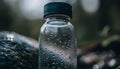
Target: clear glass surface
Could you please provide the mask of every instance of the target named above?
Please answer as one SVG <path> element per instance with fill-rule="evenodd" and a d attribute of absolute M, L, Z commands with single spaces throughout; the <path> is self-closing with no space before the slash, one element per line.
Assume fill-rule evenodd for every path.
<path fill-rule="evenodd" d="M 39 45 L 40 48 L 39 53 L 39 69 L 76 69 L 77 65 L 77 61 L 75 60 L 77 60 L 76 51 L 76 41 L 73 25 L 69 22 L 69 18 L 62 16 L 52 16 L 54 17 L 50 17 L 46 19 L 46 21 L 41 28 L 40 32 Z"/>

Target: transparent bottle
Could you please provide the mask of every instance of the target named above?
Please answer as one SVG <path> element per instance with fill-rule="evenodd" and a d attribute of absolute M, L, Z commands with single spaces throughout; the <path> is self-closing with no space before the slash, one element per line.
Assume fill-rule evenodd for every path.
<path fill-rule="evenodd" d="M 40 48 L 39 53 L 39 69 L 77 69 L 77 63 L 76 59 L 77 61 L 76 50 L 76 40 L 74 31 L 74 27 L 73 26 L 70 22 L 72 12 L 71 8 L 72 8 L 69 4 L 60 2 L 51 2 L 53 3 L 49 3 L 45 6 L 44 10 L 45 8 L 44 14 L 45 22 L 41 28 L 40 32 L 39 45 Z M 62 10 L 62 12 L 60 7 L 64 7 L 62 9 L 65 9 L 63 10 Z M 51 10 L 52 12 L 52 13 L 50 12 Z M 53 7 L 50 6 L 55 6 Z M 66 9 L 67 7 L 67 11 Z M 55 10 L 52 10 L 53 9 Z M 67 12 L 69 13 L 66 13 Z"/>

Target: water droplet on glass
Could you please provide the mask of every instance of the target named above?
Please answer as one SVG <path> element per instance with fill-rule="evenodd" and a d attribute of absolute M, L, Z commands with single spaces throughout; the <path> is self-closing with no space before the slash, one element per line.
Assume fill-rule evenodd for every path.
<path fill-rule="evenodd" d="M 56 64 L 54 62 L 51 64 Z"/>
<path fill-rule="evenodd" d="M 67 49 L 70 47 L 66 46 Z"/>
<path fill-rule="evenodd" d="M 64 48 L 64 46 L 61 47 Z"/>
<path fill-rule="evenodd" d="M 99 69 L 99 65 L 95 65 L 94 64 L 93 69 Z"/>
<path fill-rule="evenodd" d="M 67 43 L 68 42 L 64 42 L 65 46 Z"/>
<path fill-rule="evenodd" d="M 41 53 L 44 55 L 45 53 L 46 52 Z"/>
<path fill-rule="evenodd" d="M 8 54 L 5 54 L 5 56 L 8 56 Z"/>
<path fill-rule="evenodd" d="M 55 61 L 57 59 L 52 59 Z"/>
<path fill-rule="evenodd" d="M 71 57 L 68 58 L 71 59 Z"/>
<path fill-rule="evenodd" d="M 56 48 L 55 51 L 57 51 Z"/>
<path fill-rule="evenodd" d="M 49 63 L 48 66 L 50 65 Z"/>
<path fill-rule="evenodd" d="M 61 65 L 63 65 L 63 62 L 61 62 Z"/>
<path fill-rule="evenodd" d="M 2 51 L 1 54 L 4 54 Z"/>
<path fill-rule="evenodd" d="M 47 49 L 46 47 L 45 49 Z"/>
<path fill-rule="evenodd" d="M 61 41 L 58 42 L 61 43 Z"/>
<path fill-rule="evenodd" d="M 59 39 L 56 40 L 59 41 Z"/>
<path fill-rule="evenodd" d="M 55 67 L 52 67 L 52 69 L 55 69 Z"/>
<path fill-rule="evenodd" d="M 50 38 L 46 38 L 49 40 L 50 40 Z"/>
<path fill-rule="evenodd" d="M 45 59 L 48 60 L 48 58 Z"/>
<path fill-rule="evenodd" d="M 52 54 L 52 51 L 50 51 L 50 54 Z"/>
<path fill-rule="evenodd" d="M 55 55 L 52 56 L 55 57 Z"/>
<path fill-rule="evenodd" d="M 55 45 L 56 45 L 56 43 L 52 43 Z"/>

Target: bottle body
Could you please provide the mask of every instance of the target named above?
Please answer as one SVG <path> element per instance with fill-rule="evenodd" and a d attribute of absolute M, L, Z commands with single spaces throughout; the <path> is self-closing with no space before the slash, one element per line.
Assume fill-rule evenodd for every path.
<path fill-rule="evenodd" d="M 77 60 L 76 51 L 76 40 L 73 26 L 72 25 L 69 21 L 62 17 L 63 18 L 59 17 L 51 17 L 47 19 L 45 23 L 41 28 L 40 32 L 39 45 L 40 48 L 39 53 L 39 69 L 76 69 L 77 65 L 77 61 L 76 58 Z"/>

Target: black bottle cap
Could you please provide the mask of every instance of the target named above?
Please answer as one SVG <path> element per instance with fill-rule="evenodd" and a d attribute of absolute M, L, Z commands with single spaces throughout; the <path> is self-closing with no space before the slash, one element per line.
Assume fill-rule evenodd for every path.
<path fill-rule="evenodd" d="M 70 4 L 62 2 L 51 2 L 47 4 L 44 6 L 44 18 L 49 15 L 54 14 L 61 14 L 69 16 L 71 19 L 72 17 L 72 6 Z"/>

